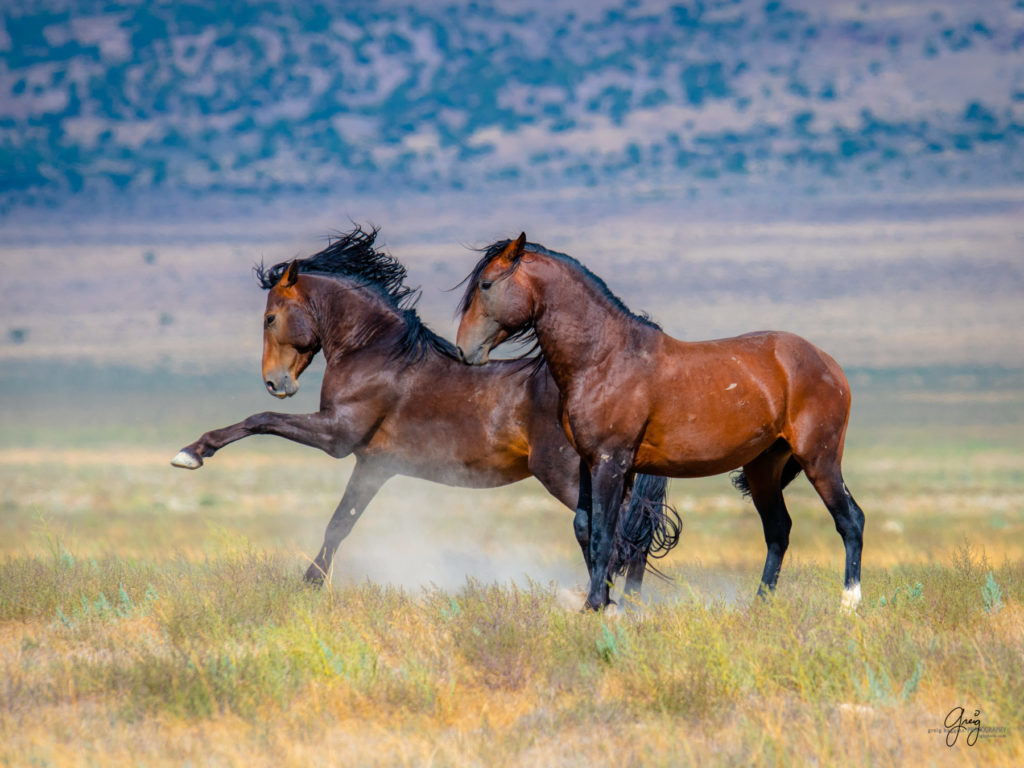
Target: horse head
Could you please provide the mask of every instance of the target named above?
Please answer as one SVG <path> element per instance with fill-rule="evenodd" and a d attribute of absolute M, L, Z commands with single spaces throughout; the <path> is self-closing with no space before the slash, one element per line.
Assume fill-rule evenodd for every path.
<path fill-rule="evenodd" d="M 310 312 L 309 305 L 299 283 L 299 266 L 297 260 L 292 262 L 269 292 L 264 317 L 262 372 L 265 385 L 270 394 L 282 399 L 294 395 L 299 389 L 298 379 L 320 349 L 320 342 L 316 330 L 316 324 Z"/>
<path fill-rule="evenodd" d="M 533 299 L 529 284 L 517 270 L 524 254 L 527 236 L 523 233 L 514 241 L 509 241 L 499 249 L 489 249 L 468 278 L 466 291 L 461 304 L 461 320 L 457 336 L 458 351 L 463 360 L 470 364 L 483 364 L 487 362 L 490 351 L 505 340 L 519 336 L 533 321 Z"/>

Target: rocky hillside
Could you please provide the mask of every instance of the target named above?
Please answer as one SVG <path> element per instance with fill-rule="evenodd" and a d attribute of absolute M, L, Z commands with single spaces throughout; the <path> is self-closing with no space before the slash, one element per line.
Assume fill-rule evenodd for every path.
<path fill-rule="evenodd" d="M 822 194 L 923 192 L 959 194 L 1019 186 L 1024 178 L 1024 4 L 1021 0 L 840 2 L 737 0 L 666 2 L 480 1 L 287 3 L 270 0 L 225 4 L 215 12 L 209 3 L 79 0 L 7 3 L 0 13 L 0 203 L 6 212 L 88 196 L 116 199 L 313 194 L 342 189 L 376 195 L 417 191 L 620 187 L 630 194 Z"/>

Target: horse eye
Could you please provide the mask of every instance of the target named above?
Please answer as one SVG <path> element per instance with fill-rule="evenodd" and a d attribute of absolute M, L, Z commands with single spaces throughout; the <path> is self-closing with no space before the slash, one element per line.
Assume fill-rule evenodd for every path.
<path fill-rule="evenodd" d="M 488 281 L 484 280 L 486 281 L 481 281 L 480 286 L 482 290 L 486 290 L 490 289 L 492 285 L 492 281 Z"/>
<path fill-rule="evenodd" d="M 265 323 L 266 327 L 270 327 L 274 323 L 276 315 L 272 314 L 266 315 Z"/>

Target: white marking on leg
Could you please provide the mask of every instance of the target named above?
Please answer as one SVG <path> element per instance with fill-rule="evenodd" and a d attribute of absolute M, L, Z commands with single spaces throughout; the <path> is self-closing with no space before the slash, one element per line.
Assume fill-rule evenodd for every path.
<path fill-rule="evenodd" d="M 841 605 L 842 610 L 846 612 L 852 612 L 860 605 L 862 597 L 861 592 L 861 586 L 859 582 L 851 587 L 844 589 Z"/>
<path fill-rule="evenodd" d="M 727 387 L 725 391 L 730 391 L 738 386 L 736 382 L 733 382 Z"/>

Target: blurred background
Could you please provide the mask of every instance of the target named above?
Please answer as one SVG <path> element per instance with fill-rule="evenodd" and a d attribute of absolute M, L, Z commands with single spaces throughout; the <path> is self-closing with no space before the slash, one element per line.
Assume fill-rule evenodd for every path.
<path fill-rule="evenodd" d="M 455 286 L 476 262 L 475 248 L 518 233 L 584 261 L 635 311 L 646 311 L 673 335 L 692 340 L 772 327 L 798 332 L 830 352 L 847 369 L 856 391 L 849 445 L 877 507 L 915 466 L 913 493 L 948 492 L 941 505 L 921 503 L 921 526 L 934 525 L 933 514 L 962 515 L 958 536 L 976 535 L 991 546 L 1022 527 L 1024 382 L 1024 0 L 753 1 L 455 0 L 448 2 L 221 3 L 9 0 L 0 4 L 0 452 L 6 476 L 2 521 L 10 547 L 20 547 L 40 514 L 78 527 L 87 512 L 119 519 L 122 531 L 154 531 L 173 513 L 196 521 L 237 514 L 239 499 L 283 466 L 321 467 L 309 483 L 338 496 L 345 476 L 334 461 L 272 439 L 248 440 L 194 475 L 172 474 L 162 464 L 202 431 L 278 405 L 265 395 L 259 377 L 263 296 L 251 268 L 311 253 L 354 223 L 381 226 L 379 242 L 407 266 L 411 285 L 422 287 L 419 313 L 438 333 L 454 336 Z M 333 503 L 279 502 L 303 524 L 276 523 L 268 541 L 288 530 L 298 551 L 314 551 Z M 756 518 L 719 478 L 711 510 L 744 517 L 754 561 L 763 547 Z M 316 410 L 318 372 L 313 368 L 286 410 Z M 446 499 L 471 511 L 494 503 L 496 515 L 516 506 L 470 494 Z M 676 499 L 697 512 L 701 485 L 676 482 Z M 131 548 L 111 527 L 95 529 L 109 548 Z M 107 477 L 108 465 L 144 473 L 145 482 Z M 907 525 L 889 501 L 890 535 L 903 535 Z M 569 517 L 554 516 L 570 552 Z M 974 509 L 980 487 L 997 508 Z M 427 491 L 416 512 L 437 506 Z M 270 504 L 263 486 L 250 505 Z"/>

